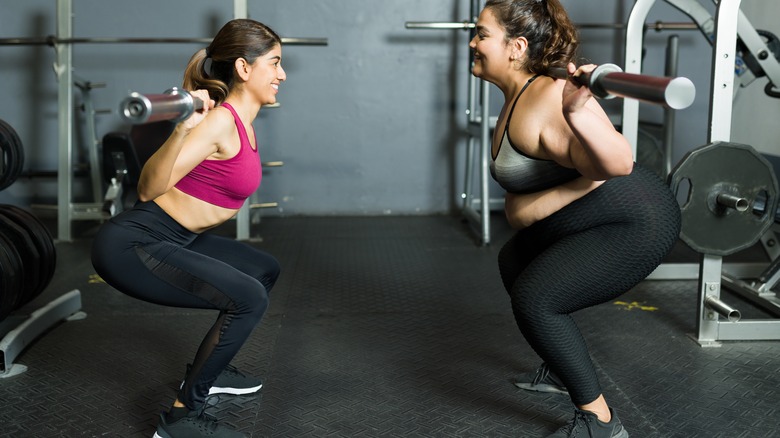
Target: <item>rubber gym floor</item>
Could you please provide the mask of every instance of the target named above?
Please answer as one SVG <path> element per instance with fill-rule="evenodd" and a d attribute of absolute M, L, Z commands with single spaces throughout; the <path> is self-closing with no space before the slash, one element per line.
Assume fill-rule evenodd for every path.
<path fill-rule="evenodd" d="M 544 437 L 569 420 L 574 412 L 566 396 L 526 392 L 510 383 L 517 374 L 534 369 L 541 362 L 518 332 L 497 272 L 496 254 L 510 233 L 499 216 L 492 218 L 492 244 L 479 247 L 467 225 L 459 217 L 265 218 L 253 227 L 253 243 L 278 257 L 284 270 L 272 294 L 270 310 L 232 364 L 264 379 L 264 388 L 252 397 L 222 396 L 210 411 L 222 422 L 255 437 Z M 97 279 L 88 257 L 94 229 L 84 225 L 72 243 L 58 242 L 56 275 L 42 295 L 16 313 L 28 312 L 74 289 L 81 291 L 83 319 L 60 323 L 28 346 L 15 362 L 29 367 L 23 374 L 0 380 L 0 437 L 152 437 L 159 412 L 170 406 L 187 364 L 215 316 L 212 312 L 170 308 L 143 303 L 119 293 Z M 616 411 L 632 437 L 780 437 L 780 342 L 728 342 L 717 348 L 702 348 L 687 336 L 695 330 L 697 281 L 645 281 L 616 301 L 579 312 L 575 317 L 587 340 L 608 401 Z M 745 317 L 768 317 L 744 302 L 735 303 Z M 684 248 L 675 250 L 669 257 L 691 257 Z M 216 232 L 231 233 L 230 224 Z M 727 302 L 739 300 L 724 293 Z"/>

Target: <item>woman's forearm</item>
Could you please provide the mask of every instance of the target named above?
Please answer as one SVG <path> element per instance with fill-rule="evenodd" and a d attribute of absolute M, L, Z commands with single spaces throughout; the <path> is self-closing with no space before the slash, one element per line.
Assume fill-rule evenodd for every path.
<path fill-rule="evenodd" d="M 141 201 L 148 201 L 154 199 L 169 190 L 172 185 L 171 181 L 171 177 L 174 166 L 182 147 L 183 141 L 189 131 L 177 126 L 171 135 L 166 141 L 148 160 L 144 165 L 139 178 L 138 188 L 138 196 Z"/>
<path fill-rule="evenodd" d="M 572 112 L 564 113 L 564 116 L 572 131 L 580 143 L 579 147 L 573 147 L 571 152 L 573 162 L 585 162 L 588 164 L 577 166 L 585 176 L 595 180 L 602 180 L 629 174 L 633 168 L 633 158 L 630 145 L 623 135 L 617 132 L 609 120 L 586 106 Z"/>

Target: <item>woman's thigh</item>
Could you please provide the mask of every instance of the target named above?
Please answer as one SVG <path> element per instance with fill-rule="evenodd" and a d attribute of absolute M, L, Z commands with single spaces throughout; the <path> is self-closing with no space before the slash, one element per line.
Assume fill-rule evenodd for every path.
<path fill-rule="evenodd" d="M 102 227 L 93 244 L 92 259 L 96 271 L 109 285 L 126 294 L 145 301 L 169 306 L 195 308 L 226 310 L 233 308 L 239 303 L 256 300 L 257 291 L 265 289 L 259 280 L 224 262 L 209 255 L 188 249 L 174 243 L 144 238 L 136 231 L 109 222 Z"/>
<path fill-rule="evenodd" d="M 280 273 L 280 265 L 274 256 L 250 245 L 230 238 L 204 233 L 194 240 L 191 244 L 186 247 L 187 249 L 220 261 L 251 277 L 256 279 L 262 283 L 268 292 L 271 289 Z"/>

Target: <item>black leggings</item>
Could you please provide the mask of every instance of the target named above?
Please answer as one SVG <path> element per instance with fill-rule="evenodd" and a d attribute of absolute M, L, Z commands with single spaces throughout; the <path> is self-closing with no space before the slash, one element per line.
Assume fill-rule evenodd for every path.
<path fill-rule="evenodd" d="M 183 386 L 178 393 L 178 399 L 190 409 L 197 409 L 202 405 L 215 379 L 231 361 L 262 317 L 268 306 L 268 295 L 280 272 L 279 264 L 274 257 L 249 245 L 227 238 L 204 233 L 199 234 L 189 231 L 169 216 L 155 202 L 137 203 L 133 209 L 124 212 L 103 225 L 94 240 L 92 250 L 92 262 L 96 271 L 109 285 L 130 296 L 153 303 L 178 307 L 220 310 L 215 323 L 206 335 L 197 352 Z"/>
<path fill-rule="evenodd" d="M 634 287 L 658 267 L 677 240 L 681 226 L 679 206 L 668 187 L 651 171 L 636 165 L 629 176 L 611 179 L 595 190 L 545 219 L 517 232 L 502 248 L 498 258 L 501 277 L 510 297 L 514 315 L 522 334 L 536 352 L 564 382 L 575 405 L 582 405 L 595 401 L 602 392 L 583 337 L 570 314 L 576 311 L 612 300 Z"/>

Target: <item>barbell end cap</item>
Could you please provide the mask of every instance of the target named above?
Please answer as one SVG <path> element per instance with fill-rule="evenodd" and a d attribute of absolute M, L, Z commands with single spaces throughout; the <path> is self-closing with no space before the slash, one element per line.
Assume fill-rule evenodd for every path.
<path fill-rule="evenodd" d="M 690 106 L 696 98 L 695 86 L 691 80 L 685 77 L 676 77 L 670 81 L 666 88 L 664 93 L 666 105 L 670 108 L 677 110 L 684 109 Z"/>
<path fill-rule="evenodd" d="M 149 118 L 152 105 L 151 101 L 145 96 L 137 92 L 133 92 L 121 101 L 119 107 L 119 114 L 128 122 L 135 124 L 140 124 L 146 122 Z"/>

